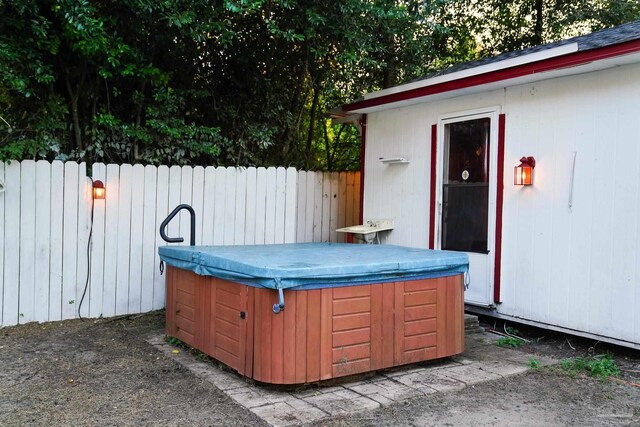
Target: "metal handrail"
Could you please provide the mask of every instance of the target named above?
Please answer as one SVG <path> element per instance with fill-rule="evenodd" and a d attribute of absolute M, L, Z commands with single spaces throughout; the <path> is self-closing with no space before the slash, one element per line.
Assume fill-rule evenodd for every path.
<path fill-rule="evenodd" d="M 195 211 L 190 205 L 186 204 L 180 204 L 169 214 L 161 224 L 159 229 L 160 235 L 165 242 L 172 243 L 179 243 L 184 242 L 184 237 L 168 237 L 165 231 L 168 224 L 178 213 L 180 211 L 184 209 L 188 210 L 190 214 L 190 245 L 195 247 Z"/>

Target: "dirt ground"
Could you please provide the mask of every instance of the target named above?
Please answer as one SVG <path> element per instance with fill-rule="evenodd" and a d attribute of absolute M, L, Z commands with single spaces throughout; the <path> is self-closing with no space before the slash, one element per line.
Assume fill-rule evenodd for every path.
<path fill-rule="evenodd" d="M 0 426 L 36 425 L 41 426 L 85 425 L 122 426 L 156 425 L 161 426 L 264 425 L 259 418 L 238 406 L 223 393 L 208 383 L 203 383 L 172 360 L 163 356 L 143 339 L 152 331 L 163 328 L 164 313 L 159 312 L 132 319 L 71 321 L 36 324 L 0 329 Z"/>
<path fill-rule="evenodd" d="M 163 327 L 163 312 L 115 320 L 109 319 L 34 324 L 0 329 L 0 426 L 25 425 L 91 425 L 118 426 L 133 425 L 262 426 L 266 423 L 234 403 L 224 394 L 207 382 L 203 382 L 146 343 L 145 337 Z M 632 384 L 640 383 L 640 352 L 532 329 L 520 327 L 518 333 L 532 342 L 519 350 L 532 354 L 543 354 L 562 358 L 583 356 L 611 352 L 623 371 L 619 381 L 603 381 L 580 375 L 573 378 L 558 368 L 532 370 L 524 374 L 470 387 L 456 393 L 439 393 L 377 410 L 334 419 L 317 424 L 333 426 L 429 426 L 434 425 L 515 426 L 568 425 L 581 426 L 640 425 L 640 387 Z M 502 325 L 486 325 L 501 331 Z"/>

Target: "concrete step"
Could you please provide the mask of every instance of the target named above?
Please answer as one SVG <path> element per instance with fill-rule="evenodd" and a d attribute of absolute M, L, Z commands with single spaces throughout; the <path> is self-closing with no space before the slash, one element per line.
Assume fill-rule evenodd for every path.
<path fill-rule="evenodd" d="M 475 333 L 484 332 L 484 328 L 480 327 L 478 317 L 474 315 L 466 314 L 464 316 L 465 330 L 465 334 L 471 334 Z"/>

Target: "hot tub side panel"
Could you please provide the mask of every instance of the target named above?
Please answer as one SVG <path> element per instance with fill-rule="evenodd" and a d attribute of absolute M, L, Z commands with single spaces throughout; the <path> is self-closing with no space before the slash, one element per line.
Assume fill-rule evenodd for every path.
<path fill-rule="evenodd" d="M 251 366 L 252 360 L 251 351 L 247 352 L 247 342 L 251 350 L 251 336 L 253 328 L 247 328 L 248 306 L 253 294 L 253 288 L 208 276 L 200 276 L 190 271 L 168 267 L 167 272 L 166 297 L 166 330 L 167 334 L 217 359 L 242 374 L 250 376 L 252 372 Z M 249 337 L 246 331 L 250 331 Z"/>
<path fill-rule="evenodd" d="M 461 275 L 439 278 L 439 284 L 437 289 L 438 309 L 439 311 L 437 315 L 438 323 L 438 347 L 437 357 L 440 358 L 462 353 L 464 349 L 464 275 Z"/>
<path fill-rule="evenodd" d="M 259 381 L 278 384 L 304 383 L 361 373 L 400 365 L 449 356 L 462 352 L 464 347 L 463 300 L 462 275 L 441 278 L 304 291 L 285 291 L 286 310 L 277 315 L 272 314 L 272 305 L 277 302 L 277 294 L 274 290 L 254 289 L 255 307 L 253 338 L 254 352 L 253 378 Z"/>
<path fill-rule="evenodd" d="M 198 342 L 202 335 L 203 322 L 196 318 L 196 301 L 202 300 L 201 295 L 195 295 L 200 294 L 203 288 L 196 283 L 204 279 L 192 273 L 167 266 L 166 293 L 166 330 L 167 334 L 195 347 L 202 344 Z"/>

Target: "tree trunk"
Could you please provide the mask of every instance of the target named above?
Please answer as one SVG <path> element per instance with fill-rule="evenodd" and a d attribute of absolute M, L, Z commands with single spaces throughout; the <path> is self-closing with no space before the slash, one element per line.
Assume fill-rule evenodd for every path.
<path fill-rule="evenodd" d="M 83 62 L 81 71 L 80 78 L 75 90 L 72 88 L 69 69 L 65 67 L 65 83 L 68 94 L 70 98 L 72 119 L 74 130 L 75 147 L 78 151 L 82 151 L 84 147 L 82 140 L 82 134 L 80 126 L 79 108 L 78 105 L 81 92 L 86 76 L 86 62 Z"/>
<path fill-rule="evenodd" d="M 65 81 L 68 93 L 70 97 L 71 107 L 71 111 L 74 133 L 75 148 L 80 151 L 83 149 L 82 136 L 80 126 L 78 104 L 80 89 L 79 91 L 79 87 L 75 94 L 71 86 L 70 78 L 68 73 L 65 73 Z"/>
<path fill-rule="evenodd" d="M 535 45 L 541 45 L 543 42 L 543 0 L 535 0 L 536 17 L 534 33 L 534 41 L 533 39 Z"/>
<path fill-rule="evenodd" d="M 92 104 L 91 117 L 92 119 L 96 117 L 97 113 L 97 108 L 99 96 L 100 88 L 100 75 L 96 73 L 96 82 L 93 95 L 93 100 Z M 94 127 L 93 124 L 93 119 L 92 121 L 92 131 Z"/>
<path fill-rule="evenodd" d="M 83 148 L 82 137 L 81 133 L 79 116 L 78 107 L 78 96 L 72 98 L 71 103 L 71 107 L 72 117 L 74 129 L 74 134 L 76 145 L 76 147 L 80 152 Z"/>
<path fill-rule="evenodd" d="M 383 80 L 382 85 L 383 89 L 391 87 L 395 84 L 396 77 L 395 76 L 395 61 L 391 58 L 387 58 L 387 64 L 384 70 L 383 76 Z"/>
<path fill-rule="evenodd" d="M 316 112 L 319 99 L 320 90 L 319 85 L 319 77 L 314 81 L 313 88 L 313 99 L 311 108 L 310 112 L 309 125 L 306 144 L 305 161 L 305 169 L 309 170 L 311 163 L 311 151 L 314 131 Z"/>
<path fill-rule="evenodd" d="M 305 79 L 309 71 L 309 54 L 307 53 L 304 63 L 300 68 L 296 81 L 296 85 L 292 96 L 289 108 L 289 112 L 294 123 L 284 123 L 284 128 L 281 135 L 282 147 L 280 163 L 284 163 L 288 157 L 291 149 L 292 129 L 299 129 L 299 123 L 301 115 L 298 113 L 301 102 L 303 89 L 306 84 Z M 308 51 L 305 43 L 305 52 Z"/>
<path fill-rule="evenodd" d="M 323 131 L 325 143 L 325 151 L 327 170 L 332 170 L 333 164 L 332 160 L 333 160 L 331 153 L 331 148 L 330 139 L 328 133 L 327 124 L 325 120 L 323 123 Z"/>
<path fill-rule="evenodd" d="M 146 81 L 143 80 L 140 85 L 140 90 L 142 98 L 137 104 L 136 113 L 135 125 L 138 129 L 141 125 L 142 116 L 143 110 L 143 106 L 144 92 L 146 84 Z M 140 159 L 139 150 L 139 141 L 134 139 L 134 158 L 136 161 Z"/>

